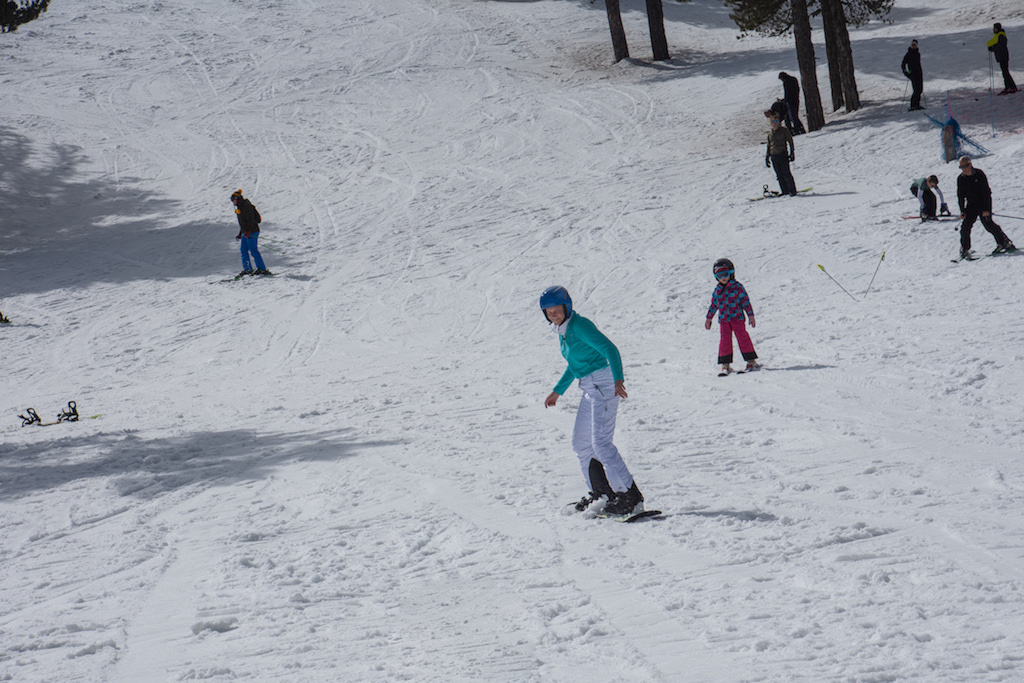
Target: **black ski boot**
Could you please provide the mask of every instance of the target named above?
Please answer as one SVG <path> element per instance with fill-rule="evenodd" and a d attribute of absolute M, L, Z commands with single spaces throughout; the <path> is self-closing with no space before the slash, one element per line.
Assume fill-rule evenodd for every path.
<path fill-rule="evenodd" d="M 576 510 L 582 512 L 586 510 L 595 502 L 604 496 L 610 501 L 614 499 L 616 495 L 608 480 L 602 464 L 598 459 L 591 459 L 589 463 L 589 473 L 591 485 L 594 490 L 590 491 L 588 495 L 583 497 L 575 506 Z"/>
<path fill-rule="evenodd" d="M 614 498 L 605 506 L 604 512 L 608 514 L 621 515 L 628 515 L 643 511 L 642 505 L 644 498 L 634 482 L 628 491 L 621 493 L 616 493 Z"/>

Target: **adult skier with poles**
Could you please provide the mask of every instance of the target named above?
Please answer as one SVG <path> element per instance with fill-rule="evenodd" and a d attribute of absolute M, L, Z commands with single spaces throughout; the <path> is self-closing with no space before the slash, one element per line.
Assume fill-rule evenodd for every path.
<path fill-rule="evenodd" d="M 575 378 L 583 393 L 577 412 L 572 438 L 572 447 L 578 458 L 589 493 L 574 505 L 578 511 L 584 511 L 603 496 L 607 499 L 604 509 L 606 514 L 627 515 L 642 512 L 644 499 L 613 441 L 618 404 L 628 396 L 624 386 L 622 362 L 618 349 L 591 321 L 574 311 L 570 295 L 563 286 L 551 286 L 541 294 L 539 302 L 543 314 L 558 335 L 562 354 L 568 364 L 562 376 L 545 400 L 544 407 L 553 407 Z"/>
<path fill-rule="evenodd" d="M 998 94 L 1001 95 L 1016 93 L 1018 90 L 1008 68 L 1008 64 L 1009 58 L 1006 34 L 1000 23 L 993 24 L 993 36 L 987 43 L 987 47 L 988 51 L 992 52 L 996 61 L 1000 66 L 1004 82 L 1004 89 Z"/>
<path fill-rule="evenodd" d="M 959 159 L 960 175 L 957 180 L 958 201 L 962 223 L 960 229 L 961 239 L 960 260 L 974 260 L 971 250 L 971 232 L 974 222 L 980 218 L 982 224 L 995 240 L 997 245 L 993 254 L 1016 251 L 1016 247 L 992 218 L 992 203 L 991 190 L 984 172 L 973 167 L 971 160 L 966 154 Z"/>

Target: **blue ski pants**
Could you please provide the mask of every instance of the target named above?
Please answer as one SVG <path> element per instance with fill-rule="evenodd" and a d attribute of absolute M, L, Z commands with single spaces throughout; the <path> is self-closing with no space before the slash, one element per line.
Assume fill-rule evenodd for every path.
<path fill-rule="evenodd" d="M 250 253 L 255 262 L 256 268 L 260 270 L 265 270 L 265 266 L 257 247 L 258 233 L 251 233 L 248 237 L 243 234 L 240 240 L 240 247 L 243 270 L 248 271 L 253 270 L 250 260 Z"/>

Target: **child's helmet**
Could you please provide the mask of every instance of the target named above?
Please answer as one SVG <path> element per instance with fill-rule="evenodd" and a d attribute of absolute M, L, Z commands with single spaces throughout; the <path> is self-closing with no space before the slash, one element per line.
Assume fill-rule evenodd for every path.
<path fill-rule="evenodd" d="M 566 320 L 572 315 L 572 300 L 567 290 L 561 286 L 550 286 L 540 295 L 539 306 L 547 319 L 547 315 L 544 310 L 561 304 L 564 308 Z"/>
<path fill-rule="evenodd" d="M 735 270 L 734 264 L 729 259 L 721 258 L 714 263 L 713 272 L 716 278 L 717 279 L 721 273 L 727 273 L 731 276 L 734 276 Z"/>

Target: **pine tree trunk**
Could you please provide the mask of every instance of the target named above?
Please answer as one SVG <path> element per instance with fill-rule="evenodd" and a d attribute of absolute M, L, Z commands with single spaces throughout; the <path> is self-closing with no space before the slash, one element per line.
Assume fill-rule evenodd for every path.
<path fill-rule="evenodd" d="M 809 132 L 819 130 L 825 125 L 824 117 L 817 80 L 814 48 L 811 38 L 811 27 L 807 7 L 807 0 L 791 0 L 792 17 L 798 64 L 800 69 L 802 88 L 804 96 L 806 114 L 808 123 L 807 128 Z"/>
<path fill-rule="evenodd" d="M 838 56 L 839 70 L 847 113 L 860 109 L 859 93 L 857 89 L 851 43 L 847 27 L 847 23 L 841 0 L 821 0 L 823 15 L 827 12 L 832 18 L 832 25 Z"/>
<path fill-rule="evenodd" d="M 627 41 L 622 22 L 620 9 L 619 0 L 606 0 L 606 5 L 615 59 L 616 63 L 629 56 Z"/>
<path fill-rule="evenodd" d="M 829 4 L 825 2 L 822 6 L 822 15 L 826 47 L 833 112 L 839 110 L 844 104 L 842 79 L 840 71 L 840 60 L 838 46 L 838 39 L 835 33 L 835 18 L 829 10 Z"/>
<path fill-rule="evenodd" d="M 653 55 L 653 59 L 656 61 L 668 60 L 670 57 L 664 23 L 664 14 L 662 0 L 646 0 L 647 11 Z"/>

